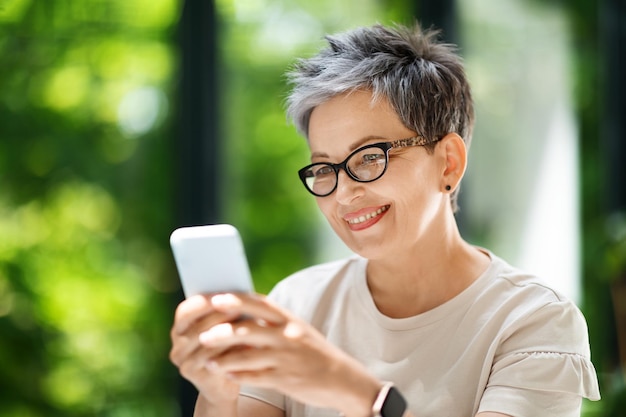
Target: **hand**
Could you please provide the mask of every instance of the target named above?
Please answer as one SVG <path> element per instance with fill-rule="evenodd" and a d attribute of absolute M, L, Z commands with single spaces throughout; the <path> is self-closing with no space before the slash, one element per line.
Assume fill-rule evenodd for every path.
<path fill-rule="evenodd" d="M 381 384 L 358 362 L 325 340 L 324 336 L 307 323 L 294 317 L 288 312 L 273 304 L 262 296 L 223 294 L 212 297 L 211 301 L 214 309 L 228 317 L 244 316 L 249 318 L 234 322 L 224 321 L 199 334 L 200 343 L 209 350 L 222 353 L 212 356 L 210 362 L 212 367 L 229 376 L 235 382 L 274 389 L 301 402 L 315 406 L 338 409 L 347 415 L 362 416 L 368 415 Z"/>
<path fill-rule="evenodd" d="M 218 407 L 238 401 L 239 385 L 227 377 L 223 371 L 210 367 L 210 359 L 224 353 L 225 348 L 210 348 L 200 344 L 199 335 L 216 326 L 236 320 L 239 315 L 216 311 L 211 302 L 211 296 L 198 295 L 190 298 L 180 303 L 176 310 L 174 322 L 171 332 L 172 347 L 170 353 L 170 359 L 179 369 L 180 373 L 196 387 L 207 403 Z"/>

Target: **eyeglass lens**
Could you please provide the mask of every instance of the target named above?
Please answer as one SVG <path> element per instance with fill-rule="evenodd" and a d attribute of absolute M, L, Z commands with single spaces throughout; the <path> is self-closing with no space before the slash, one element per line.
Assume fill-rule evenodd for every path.
<path fill-rule="evenodd" d="M 345 166 L 348 173 L 353 179 L 363 182 L 369 182 L 378 179 L 385 171 L 387 160 L 386 154 L 383 149 L 376 147 L 369 147 L 357 151 L 348 158 L 345 162 Z M 333 165 L 322 163 L 312 165 L 305 173 L 306 185 L 314 194 L 322 196 L 328 194 L 334 190 L 338 180 L 338 172 Z"/>

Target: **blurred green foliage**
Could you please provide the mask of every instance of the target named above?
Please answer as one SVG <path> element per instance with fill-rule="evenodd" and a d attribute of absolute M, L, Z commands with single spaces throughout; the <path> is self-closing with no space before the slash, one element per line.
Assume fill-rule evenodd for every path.
<path fill-rule="evenodd" d="M 177 53 L 174 35 L 182 0 L 0 0 L 0 289 L 0 416 L 148 416 L 177 415 L 175 372 L 167 360 L 169 328 L 179 288 L 166 239 L 174 226 L 171 152 L 175 145 L 171 105 L 176 89 Z M 283 75 L 296 56 L 307 56 L 322 44 L 324 34 L 364 24 L 412 21 L 412 0 L 317 0 L 216 0 L 219 22 L 221 114 L 226 166 L 220 202 L 225 221 L 240 227 L 258 290 L 265 293 L 282 277 L 315 261 L 320 242 L 320 219 L 314 201 L 299 184 L 296 170 L 309 161 L 306 143 L 285 120 L 283 104 L 287 89 Z M 597 256 L 606 238 L 600 198 L 601 162 L 596 142 L 598 97 L 594 80 L 598 79 L 597 28 L 593 2 L 573 1 L 570 6 L 576 45 L 577 103 L 583 141 L 583 175 L 585 247 L 585 309 L 589 322 L 594 358 L 602 371 L 614 369 L 614 341 L 608 289 L 598 268 Z M 601 403 L 589 411 L 588 415 L 604 416 Z M 619 408 L 619 396 L 612 396 L 608 404 Z"/>
<path fill-rule="evenodd" d="M 168 349 L 167 325 L 171 320 L 171 291 L 176 289 L 166 245 L 171 216 L 167 133 L 167 104 L 176 62 L 170 33 L 176 22 L 178 5 L 174 0 L 92 1 L 85 2 L 10 0 L 0 1 L 0 92 L 0 317 L 0 414 L 4 416 L 161 415 L 175 407 L 165 353 Z"/>

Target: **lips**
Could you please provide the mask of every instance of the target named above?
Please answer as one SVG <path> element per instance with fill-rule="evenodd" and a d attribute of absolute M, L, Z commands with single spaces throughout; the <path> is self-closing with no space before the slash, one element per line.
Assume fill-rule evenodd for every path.
<path fill-rule="evenodd" d="M 345 216 L 344 219 L 353 230 L 360 230 L 368 227 L 374 224 L 379 221 L 383 214 L 389 209 L 390 205 L 386 205 L 375 209 L 366 209 L 359 212 L 352 213 Z"/>

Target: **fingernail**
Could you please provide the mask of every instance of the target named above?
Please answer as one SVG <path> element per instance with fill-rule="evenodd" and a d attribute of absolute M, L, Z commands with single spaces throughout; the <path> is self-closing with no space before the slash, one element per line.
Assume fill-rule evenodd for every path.
<path fill-rule="evenodd" d="M 231 323 L 223 323 L 215 326 L 210 329 L 199 334 L 198 338 L 201 343 L 206 346 L 213 344 L 217 339 L 221 339 L 233 336 L 233 329 Z"/>
<path fill-rule="evenodd" d="M 226 308 L 239 306 L 241 303 L 237 297 L 232 294 L 219 294 L 211 297 L 211 303 L 214 307 L 221 308 Z"/>
<path fill-rule="evenodd" d="M 219 366 L 216 361 L 211 360 L 207 362 L 206 367 L 209 371 L 217 371 L 219 368 Z"/>
<path fill-rule="evenodd" d="M 206 345 L 210 345 L 213 338 L 210 332 L 211 331 L 205 331 L 207 332 L 200 333 L 198 337 L 199 340 L 201 344 Z"/>

